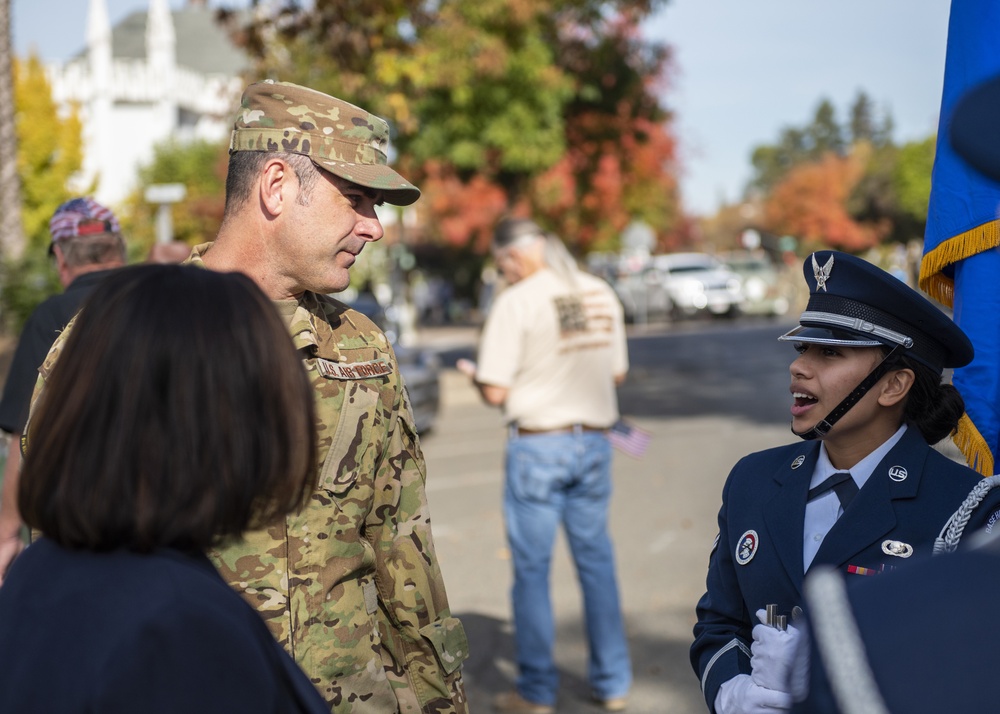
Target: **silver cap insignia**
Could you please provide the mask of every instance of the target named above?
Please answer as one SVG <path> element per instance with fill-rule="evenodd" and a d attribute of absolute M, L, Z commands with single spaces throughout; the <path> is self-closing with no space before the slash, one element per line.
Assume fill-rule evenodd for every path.
<path fill-rule="evenodd" d="M 820 267 L 817 261 L 814 252 L 811 256 L 817 290 L 827 291 L 826 284 L 830 277 L 835 258 L 832 254 L 824 266 Z"/>

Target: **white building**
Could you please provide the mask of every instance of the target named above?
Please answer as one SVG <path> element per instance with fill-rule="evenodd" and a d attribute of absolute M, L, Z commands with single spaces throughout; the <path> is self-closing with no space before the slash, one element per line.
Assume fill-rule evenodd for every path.
<path fill-rule="evenodd" d="M 213 12 L 203 0 L 189 0 L 185 8 L 171 11 L 168 0 L 149 0 L 148 12 L 135 12 L 111 28 L 105 0 L 89 0 L 85 50 L 64 64 L 48 68 L 55 103 L 63 107 L 78 104 L 83 126 L 84 153 L 81 188 L 97 178 L 96 200 L 116 207 L 137 184 L 137 168 L 151 160 L 155 145 L 172 137 L 182 141 L 198 138 L 220 139 L 228 135 L 244 84 L 240 74 L 250 64 L 245 54 L 233 45 L 226 34 L 214 21 Z"/>

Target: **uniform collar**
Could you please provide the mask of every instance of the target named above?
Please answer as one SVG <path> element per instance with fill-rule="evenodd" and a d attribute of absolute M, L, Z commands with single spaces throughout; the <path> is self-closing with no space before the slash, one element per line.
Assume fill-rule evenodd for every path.
<path fill-rule="evenodd" d="M 907 429 L 907 425 L 903 424 L 893 435 L 851 468 L 848 470 L 859 489 L 866 483 L 879 464 L 897 443 L 901 440 Z M 830 461 L 825 444 L 821 442 L 820 452 L 810 482 L 810 488 L 817 486 L 832 474 L 844 470 L 835 468 Z"/>

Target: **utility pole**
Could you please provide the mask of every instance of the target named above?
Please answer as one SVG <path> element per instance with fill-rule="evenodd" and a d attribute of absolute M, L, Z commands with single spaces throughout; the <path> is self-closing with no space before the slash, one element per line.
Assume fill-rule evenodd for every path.
<path fill-rule="evenodd" d="M 19 259 L 24 252 L 25 242 L 21 213 L 20 183 L 17 168 L 17 143 L 14 96 L 13 49 L 11 29 L 11 10 L 12 0 L 0 0 L 0 257 L 6 260 Z"/>

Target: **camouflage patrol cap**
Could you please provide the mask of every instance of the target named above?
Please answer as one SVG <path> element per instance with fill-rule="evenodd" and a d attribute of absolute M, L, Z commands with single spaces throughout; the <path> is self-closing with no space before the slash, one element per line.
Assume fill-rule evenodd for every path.
<path fill-rule="evenodd" d="M 362 186 L 381 190 L 387 203 L 404 206 L 412 204 L 420 197 L 420 191 L 387 165 L 388 125 L 384 120 L 354 105 L 314 90 L 294 84 L 267 80 L 249 85 L 244 92 L 231 137 L 230 154 L 238 151 L 287 152 L 307 156 L 317 165 L 335 175 Z"/>

